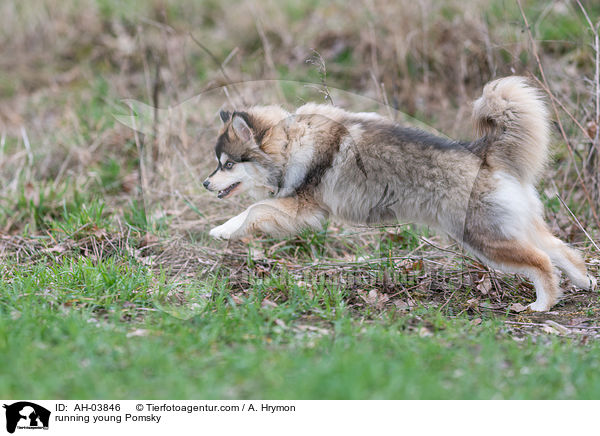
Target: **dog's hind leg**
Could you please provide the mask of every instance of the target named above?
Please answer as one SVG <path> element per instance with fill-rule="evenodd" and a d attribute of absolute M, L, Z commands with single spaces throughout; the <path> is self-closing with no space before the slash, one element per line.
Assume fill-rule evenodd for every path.
<path fill-rule="evenodd" d="M 232 218 L 220 226 L 214 228 L 209 232 L 212 237 L 223 239 L 241 239 L 258 232 L 277 236 L 294 234 L 305 228 L 318 228 L 327 217 L 327 213 L 315 203 L 309 199 L 296 197 L 283 198 L 264 200 L 253 205 L 237 216 Z"/>
<path fill-rule="evenodd" d="M 515 240 L 488 240 L 483 244 L 479 244 L 478 251 L 493 265 L 503 270 L 523 274 L 533 281 L 536 292 L 536 301 L 528 306 L 535 311 L 546 311 L 556 304 L 563 293 L 558 285 L 558 280 L 554 272 L 550 257 L 546 253 L 527 241 Z"/>
<path fill-rule="evenodd" d="M 588 274 L 585 264 L 581 256 L 576 250 L 571 248 L 565 243 L 551 233 L 545 223 L 540 220 L 535 220 L 535 231 L 531 239 L 534 244 L 548 255 L 553 263 L 566 274 L 574 285 L 587 290 L 595 288 L 597 283 L 595 278 Z"/>

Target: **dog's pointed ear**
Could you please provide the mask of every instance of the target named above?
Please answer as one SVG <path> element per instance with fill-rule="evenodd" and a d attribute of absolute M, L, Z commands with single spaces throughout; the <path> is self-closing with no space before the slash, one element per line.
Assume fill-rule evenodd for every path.
<path fill-rule="evenodd" d="M 241 140 L 246 142 L 250 141 L 253 137 L 252 130 L 243 117 L 238 114 L 234 113 L 233 115 L 232 122 L 233 129 L 236 134 Z"/>
<path fill-rule="evenodd" d="M 223 123 L 225 123 L 229 121 L 231 117 L 231 112 L 223 110 L 221 110 L 219 115 Z"/>

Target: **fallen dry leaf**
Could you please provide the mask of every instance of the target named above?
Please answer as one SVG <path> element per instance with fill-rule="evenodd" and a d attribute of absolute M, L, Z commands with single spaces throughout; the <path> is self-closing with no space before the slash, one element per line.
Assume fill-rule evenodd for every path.
<path fill-rule="evenodd" d="M 98 239 L 106 239 L 108 235 L 108 234 L 105 229 L 94 226 L 93 232 L 92 232 L 94 236 Z"/>
<path fill-rule="evenodd" d="M 269 300 L 266 298 L 262 301 L 261 305 L 263 308 L 268 307 L 278 307 L 278 304 Z"/>
<path fill-rule="evenodd" d="M 487 295 L 493 287 L 489 275 L 485 274 L 482 278 L 478 283 L 476 287 L 476 289 L 480 291 L 483 295 Z"/>
<path fill-rule="evenodd" d="M 398 299 L 393 302 L 396 307 L 401 310 L 409 310 L 411 309 L 411 305 L 405 301 L 403 300 Z"/>
<path fill-rule="evenodd" d="M 141 240 L 139 244 L 139 248 L 146 247 L 154 244 L 158 242 L 159 241 L 158 237 L 150 233 L 146 232 Z"/>
<path fill-rule="evenodd" d="M 389 301 L 389 297 L 385 294 L 381 293 L 374 289 L 365 294 L 360 294 L 362 299 L 369 305 L 377 307 L 379 309 L 383 308 L 384 304 Z"/>
<path fill-rule="evenodd" d="M 237 304 L 242 304 L 243 302 L 243 300 L 238 296 L 234 294 L 231 294 L 230 296 L 234 303 Z"/>
<path fill-rule="evenodd" d="M 466 304 L 469 306 L 467 307 L 473 308 L 478 306 L 479 302 L 480 301 L 476 298 L 472 298 L 468 300 L 467 299 Z"/>
<path fill-rule="evenodd" d="M 525 306 L 519 303 L 514 303 L 509 307 L 510 311 L 512 311 L 518 313 L 522 312 L 526 310 L 527 310 L 527 306 Z"/>
<path fill-rule="evenodd" d="M 421 326 L 418 331 L 419 336 L 422 337 L 428 337 L 433 336 L 433 332 L 431 330 L 424 326 Z"/>
<path fill-rule="evenodd" d="M 564 326 L 552 320 L 547 320 L 546 319 L 545 324 L 551 327 L 557 331 L 561 334 L 566 334 L 570 333 L 570 330 Z"/>
<path fill-rule="evenodd" d="M 586 131 L 589 137 L 589 138 L 594 139 L 597 133 L 598 125 L 593 121 L 589 121 L 586 125 Z"/>
<path fill-rule="evenodd" d="M 263 260 L 267 258 L 264 251 L 258 248 L 254 247 L 250 249 L 250 256 L 252 260 L 256 261 Z"/>
<path fill-rule="evenodd" d="M 300 331 L 307 331 L 316 332 L 322 334 L 329 334 L 330 332 L 329 330 L 315 326 L 311 325 L 304 325 L 300 324 L 302 325 L 296 325 L 295 328 Z"/>
<path fill-rule="evenodd" d="M 136 337 L 147 336 L 148 332 L 148 330 L 144 329 L 137 329 L 130 332 L 126 335 L 129 339 L 131 337 Z"/>
<path fill-rule="evenodd" d="M 548 325 L 544 325 L 542 328 L 542 331 L 546 332 L 546 333 L 558 335 L 559 333 L 557 330 L 552 327 Z"/>
<path fill-rule="evenodd" d="M 60 254 L 66 251 L 67 249 L 64 245 L 60 244 L 58 244 L 52 247 L 48 248 L 41 250 L 46 253 L 56 253 Z"/>
<path fill-rule="evenodd" d="M 366 296 L 365 301 L 369 304 L 373 305 L 377 302 L 378 298 L 378 294 L 377 290 L 373 289 L 374 290 L 369 291 L 368 295 Z"/>
<path fill-rule="evenodd" d="M 283 320 L 279 319 L 275 319 L 274 321 L 276 325 L 277 325 L 282 328 L 286 328 L 287 326 Z"/>

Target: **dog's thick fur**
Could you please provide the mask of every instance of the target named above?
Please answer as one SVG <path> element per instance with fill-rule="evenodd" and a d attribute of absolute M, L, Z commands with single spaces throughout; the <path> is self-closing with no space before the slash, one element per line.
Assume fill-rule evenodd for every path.
<path fill-rule="evenodd" d="M 554 265 L 564 271 L 575 285 L 588 290 L 596 285 L 596 280 L 588 275 L 581 255 L 551 234 L 543 219 L 543 207 L 534 188 L 548 158 L 549 124 L 546 108 L 538 91 L 520 77 L 508 77 L 486 84 L 482 96 L 475 102 L 473 116 L 480 138 L 470 142 L 457 142 L 437 137 L 422 131 L 402 127 L 384 117 L 370 113 L 351 113 L 329 105 L 306 104 L 291 114 L 276 106 L 253 107 L 244 111 L 220 112 L 223 124 L 215 149 L 219 167 L 204 181 L 205 187 L 224 198 L 246 190 L 261 200 L 239 215 L 210 231 L 213 237 L 238 240 L 258 231 L 273 235 L 292 234 L 306 227 L 318 228 L 329 215 L 352 223 L 371 224 L 397 221 L 417 221 L 442 230 L 488 264 L 501 269 L 524 274 L 534 282 L 537 298 L 529 307 L 536 311 L 549 310 L 561 297 Z"/>

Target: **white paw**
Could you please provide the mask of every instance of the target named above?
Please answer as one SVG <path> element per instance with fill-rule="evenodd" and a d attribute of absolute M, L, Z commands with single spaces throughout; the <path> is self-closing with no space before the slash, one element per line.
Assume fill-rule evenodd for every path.
<path fill-rule="evenodd" d="M 590 275 L 588 276 L 590 284 L 589 290 L 595 290 L 597 287 L 597 282 L 596 278 Z"/>
<path fill-rule="evenodd" d="M 536 300 L 536 301 L 528 305 L 528 308 L 533 311 L 538 312 L 543 312 L 548 311 L 551 307 L 552 306 L 547 303 L 542 301 Z"/>
<path fill-rule="evenodd" d="M 210 230 L 209 235 L 214 238 L 219 239 L 229 240 L 231 237 L 232 232 L 230 228 L 225 224 L 218 226 Z"/>

